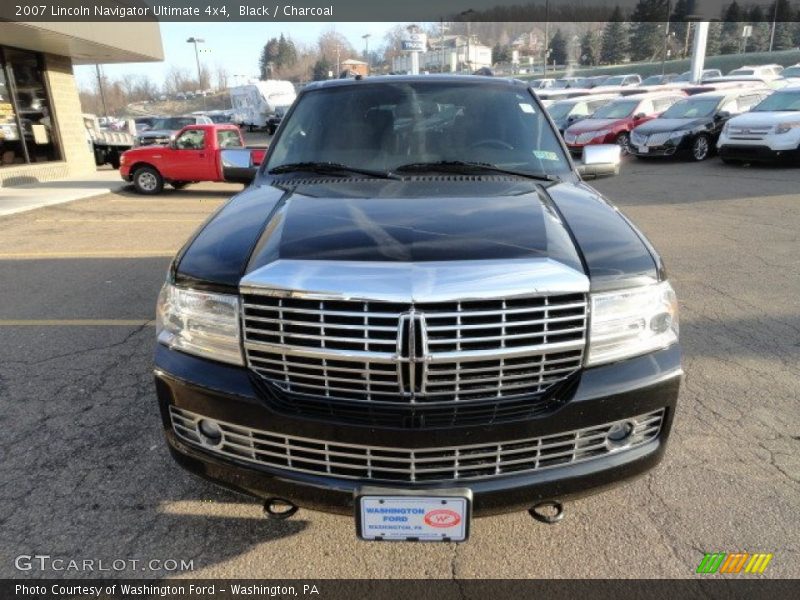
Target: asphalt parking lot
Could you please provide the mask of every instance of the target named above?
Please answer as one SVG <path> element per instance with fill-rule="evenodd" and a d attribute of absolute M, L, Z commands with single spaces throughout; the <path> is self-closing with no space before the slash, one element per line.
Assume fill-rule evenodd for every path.
<path fill-rule="evenodd" d="M 170 258 L 191 232 L 239 187 L 204 184 L 146 199 L 128 191 L 0 218 L 0 471 L 0 577 L 86 576 L 77 572 L 17 571 L 13 558 L 21 554 L 46 554 L 67 559 L 194 560 L 193 577 L 413 578 L 692 577 L 705 552 L 769 552 L 775 555 L 763 577 L 800 577 L 800 282 L 800 169 L 727 167 L 713 159 L 706 163 L 628 161 L 619 176 L 595 184 L 641 227 L 663 254 L 680 300 L 686 376 L 670 446 L 664 461 L 652 474 L 609 492 L 567 504 L 565 520 L 556 526 L 540 525 L 523 513 L 475 520 L 470 541 L 459 545 L 385 544 L 357 542 L 352 519 L 301 510 L 293 519 L 277 523 L 263 518 L 258 502 L 219 489 L 182 471 L 170 458 L 162 437 L 152 381 L 153 307 Z M 177 575 L 128 569 L 114 575 L 132 577 Z"/>

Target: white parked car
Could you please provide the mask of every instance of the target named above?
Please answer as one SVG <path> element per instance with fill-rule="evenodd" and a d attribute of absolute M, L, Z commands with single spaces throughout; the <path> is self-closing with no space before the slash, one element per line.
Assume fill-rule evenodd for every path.
<path fill-rule="evenodd" d="M 767 65 L 743 66 L 728 73 L 728 76 L 735 77 L 755 77 L 763 80 L 767 82 L 778 78 L 781 76 L 784 69 L 781 65 L 773 64 Z"/>
<path fill-rule="evenodd" d="M 800 63 L 793 65 L 786 68 L 782 71 L 780 79 L 786 81 L 790 85 L 796 85 L 800 84 Z"/>
<path fill-rule="evenodd" d="M 733 118 L 727 122 L 720 136 L 718 143 L 719 154 L 724 162 L 731 163 L 771 160 L 787 157 L 800 156 L 800 86 L 790 86 L 774 92 L 754 107 L 751 111 Z"/>
<path fill-rule="evenodd" d="M 542 79 L 537 79 L 530 82 L 529 85 L 530 88 L 536 90 L 542 90 L 546 89 L 553 88 L 555 84 L 555 79 L 549 78 L 540 78 Z"/>

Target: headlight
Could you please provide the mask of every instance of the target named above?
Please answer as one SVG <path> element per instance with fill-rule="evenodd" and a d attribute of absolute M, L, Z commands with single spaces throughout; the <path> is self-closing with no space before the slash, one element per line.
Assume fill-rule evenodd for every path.
<path fill-rule="evenodd" d="M 592 294 L 589 339 L 589 349 L 586 361 L 587 366 L 611 362 L 654 351 L 668 346 L 678 340 L 679 327 L 676 295 L 667 281 L 662 283 L 614 292 Z"/>
<path fill-rule="evenodd" d="M 776 126 L 775 133 L 778 134 L 784 134 L 789 132 L 796 128 L 800 128 L 800 122 L 796 121 L 794 122 L 786 122 L 780 123 Z"/>
<path fill-rule="evenodd" d="M 669 139 L 680 139 L 687 135 L 688 131 L 686 130 L 678 130 L 680 131 L 675 131 L 670 134 Z"/>
<path fill-rule="evenodd" d="M 158 342 L 166 345 L 171 348 L 207 358 L 240 365 L 244 364 L 241 351 L 239 321 L 239 300 L 237 296 L 199 291 L 176 287 L 167 282 L 163 287 L 158 299 L 156 328 Z"/>
<path fill-rule="evenodd" d="M 592 140 L 600 137 L 605 137 L 611 133 L 611 129 L 607 129 L 605 130 L 601 130 L 593 132 L 594 136 L 593 134 Z"/>
<path fill-rule="evenodd" d="M 727 135 L 729 131 L 730 127 L 730 121 L 726 121 L 722 129 L 722 133 L 723 135 Z"/>

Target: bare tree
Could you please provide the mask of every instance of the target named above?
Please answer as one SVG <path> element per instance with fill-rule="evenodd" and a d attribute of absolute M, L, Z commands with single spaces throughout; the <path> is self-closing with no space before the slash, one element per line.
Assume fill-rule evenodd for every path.
<path fill-rule="evenodd" d="M 228 88 L 229 74 L 227 69 L 222 65 L 218 64 L 216 67 L 216 89 L 219 91 L 223 91 Z"/>

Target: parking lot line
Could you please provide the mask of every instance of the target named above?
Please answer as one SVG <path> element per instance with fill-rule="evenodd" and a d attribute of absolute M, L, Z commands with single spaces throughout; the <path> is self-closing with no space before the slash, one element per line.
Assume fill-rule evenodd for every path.
<path fill-rule="evenodd" d="M 118 250 L 80 251 L 40 252 L 0 253 L 0 260 L 70 259 L 75 258 L 138 258 L 161 257 L 173 257 L 178 249 L 165 249 L 163 250 Z"/>
<path fill-rule="evenodd" d="M 70 219 L 58 218 L 49 219 L 43 218 L 36 219 L 35 222 L 60 223 L 153 223 L 176 222 L 183 222 L 200 223 L 207 217 L 203 216 L 198 218 L 169 219 L 161 218 L 126 218 L 114 219 L 92 218 L 74 218 Z"/>
<path fill-rule="evenodd" d="M 0 319 L 0 327 L 17 327 L 34 326 L 38 327 L 57 326 L 79 327 L 86 326 L 98 326 L 102 327 L 115 326 L 134 327 L 150 325 L 154 325 L 155 321 L 151 319 Z"/>

